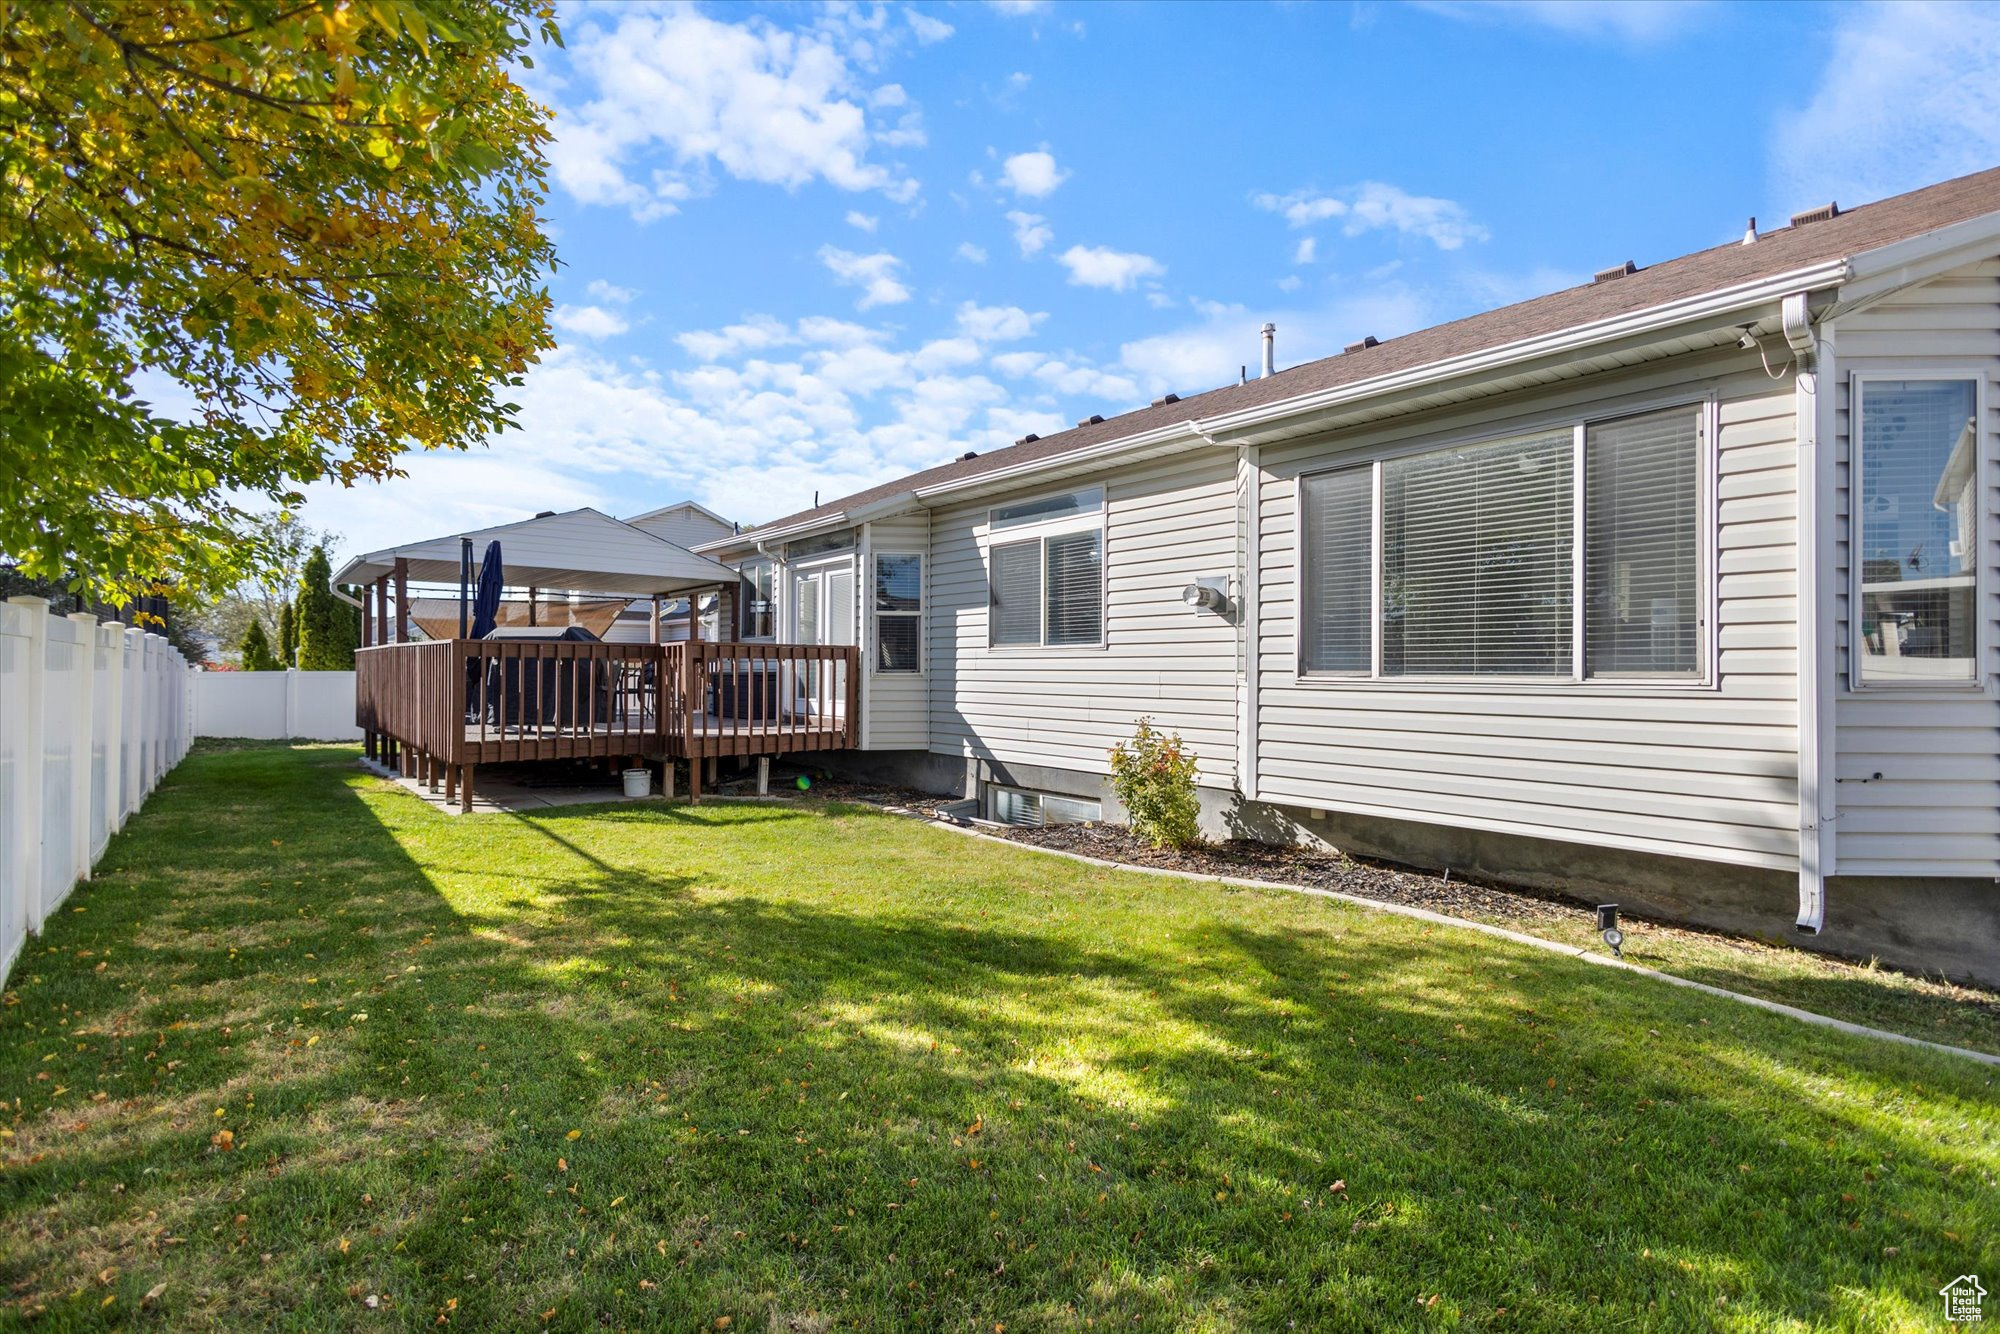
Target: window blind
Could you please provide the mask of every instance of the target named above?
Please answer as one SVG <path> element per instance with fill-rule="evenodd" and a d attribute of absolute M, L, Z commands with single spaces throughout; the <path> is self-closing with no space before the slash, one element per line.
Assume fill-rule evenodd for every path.
<path fill-rule="evenodd" d="M 1047 618 L 1046 644 L 1053 646 L 1090 645 L 1102 642 L 1102 534 L 1096 530 L 1046 538 Z"/>
<path fill-rule="evenodd" d="M 1980 470 L 1975 426 L 1976 384 L 1970 380 L 1868 381 L 1861 385 L 1861 494 L 1858 505 L 1861 594 L 1859 656 L 1864 681 L 1961 682 L 1974 679 L 1978 636 L 1976 617 Z"/>
<path fill-rule="evenodd" d="M 1365 673 L 1372 669 L 1373 505 L 1373 471 L 1365 466 L 1306 477 L 1301 484 L 1305 577 L 1302 617 L 1302 661 L 1307 671 Z"/>
<path fill-rule="evenodd" d="M 884 672 L 916 672 L 921 669 L 919 642 L 921 622 L 922 556 L 914 554 L 878 554 L 875 558 L 875 586 L 874 599 L 877 627 L 877 670 Z"/>
<path fill-rule="evenodd" d="M 1042 628 L 1042 568 L 1040 539 L 997 545 L 991 549 L 990 602 L 990 643 L 997 646 L 1040 644 Z"/>
<path fill-rule="evenodd" d="M 1591 425 L 1586 430 L 1585 475 L 1586 669 L 1587 675 L 1696 675 L 1699 671 L 1700 415 L 1696 408 L 1677 409 Z"/>
<path fill-rule="evenodd" d="M 1383 670 L 1386 675 L 1571 675 L 1573 631 L 1573 434 L 1566 431 L 1394 459 L 1383 464 Z"/>

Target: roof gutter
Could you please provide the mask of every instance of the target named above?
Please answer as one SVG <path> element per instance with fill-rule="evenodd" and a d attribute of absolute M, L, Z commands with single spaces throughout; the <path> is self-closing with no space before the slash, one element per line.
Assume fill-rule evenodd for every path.
<path fill-rule="evenodd" d="M 750 529 L 730 537 L 691 548 L 696 554 L 750 547 L 763 552 L 768 544 L 839 528 L 853 526 L 902 511 L 917 504 L 917 492 L 903 492 L 869 504 L 839 511 L 773 529 Z"/>

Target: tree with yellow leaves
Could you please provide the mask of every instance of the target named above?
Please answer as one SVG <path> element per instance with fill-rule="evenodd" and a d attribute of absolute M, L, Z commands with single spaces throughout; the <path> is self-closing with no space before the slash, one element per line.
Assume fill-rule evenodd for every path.
<path fill-rule="evenodd" d="M 0 0 L 0 554 L 33 575 L 67 571 L 98 595 L 119 599 L 163 582 L 193 593 L 227 587 L 260 567 L 267 525 L 255 511 L 297 505 L 303 483 L 386 478 L 408 449 L 466 448 L 511 425 L 517 408 L 502 397 L 551 344 L 545 276 L 555 257 L 541 226 L 548 116 L 512 76 L 538 41 L 560 42 L 546 0 Z"/>

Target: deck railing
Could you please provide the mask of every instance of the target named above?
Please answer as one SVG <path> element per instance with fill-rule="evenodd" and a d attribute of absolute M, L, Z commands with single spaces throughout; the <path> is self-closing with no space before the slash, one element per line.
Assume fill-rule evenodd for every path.
<path fill-rule="evenodd" d="M 851 646 L 685 642 L 662 644 L 458 640 L 373 646 L 356 652 L 356 722 L 388 744 L 386 758 L 448 790 L 470 781 L 470 769 L 480 763 L 575 758 L 707 759 L 718 756 L 768 756 L 852 747 L 858 732 L 859 652 Z"/>

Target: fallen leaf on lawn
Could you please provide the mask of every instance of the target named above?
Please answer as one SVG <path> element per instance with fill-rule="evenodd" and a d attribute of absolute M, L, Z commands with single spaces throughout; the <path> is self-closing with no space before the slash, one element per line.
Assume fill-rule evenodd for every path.
<path fill-rule="evenodd" d="M 566 1159 L 559 1157 L 557 1167 L 559 1172 L 566 1173 L 568 1170 L 568 1165 Z"/>
<path fill-rule="evenodd" d="M 613 1199 L 609 1207 L 614 1208 L 618 1207 L 624 1203 L 626 1197 L 621 1195 Z"/>
<path fill-rule="evenodd" d="M 156 1302 L 163 1294 L 168 1286 L 166 1282 L 162 1281 L 149 1289 L 142 1298 L 142 1307 Z"/>
<path fill-rule="evenodd" d="M 1329 1193 L 1341 1193 L 1346 1191 L 1347 1187 L 1347 1183 L 1342 1179 L 1338 1179 L 1328 1187 Z"/>
<path fill-rule="evenodd" d="M 340 1253 L 345 1254 L 350 1251 L 351 1243 L 349 1238 L 342 1236 L 337 1243 L 337 1248 Z"/>
<path fill-rule="evenodd" d="M 976 1119 L 972 1124 L 968 1126 L 965 1133 L 968 1135 L 975 1135 L 983 1132 L 983 1115 Z"/>
<path fill-rule="evenodd" d="M 580 1139 L 582 1133 L 580 1129 L 573 1129 L 567 1132 L 566 1139 L 570 1141 L 575 1141 Z"/>
<path fill-rule="evenodd" d="M 234 1137 L 233 1132 L 227 1129 L 221 1129 L 211 1137 L 211 1145 L 223 1151 L 232 1151 L 234 1147 Z"/>

